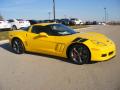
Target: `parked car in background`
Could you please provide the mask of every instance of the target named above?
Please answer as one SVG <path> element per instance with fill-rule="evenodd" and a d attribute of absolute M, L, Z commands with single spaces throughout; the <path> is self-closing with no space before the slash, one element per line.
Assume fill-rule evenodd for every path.
<path fill-rule="evenodd" d="M 43 20 L 42 23 L 53 23 L 55 21 L 53 20 Z"/>
<path fill-rule="evenodd" d="M 61 23 L 61 20 L 59 19 L 55 19 L 56 24 L 57 23 Z"/>
<path fill-rule="evenodd" d="M 26 20 L 22 19 L 12 19 L 8 20 L 12 27 L 12 30 L 16 30 L 22 28 L 22 27 L 26 27 L 30 26 L 30 22 Z"/>
<path fill-rule="evenodd" d="M 102 25 L 106 25 L 106 23 L 104 22 L 100 22 L 97 24 Z"/>
<path fill-rule="evenodd" d="M 43 23 L 43 20 L 38 20 L 38 23 Z"/>
<path fill-rule="evenodd" d="M 86 20 L 85 25 L 99 25 L 99 22 L 95 21 L 87 21 Z"/>
<path fill-rule="evenodd" d="M 78 25 L 83 24 L 82 20 L 76 18 L 72 18 L 70 19 L 71 21 L 74 25 Z"/>
<path fill-rule="evenodd" d="M 61 19 L 60 22 L 61 24 L 68 25 L 70 24 L 70 20 L 68 19 Z"/>
<path fill-rule="evenodd" d="M 99 23 L 100 22 L 94 21 L 93 20 L 93 25 L 98 25 Z"/>
<path fill-rule="evenodd" d="M 6 20 L 0 20 L 0 29 L 4 30 L 3 29 L 5 30 L 6 29 L 11 29 L 11 24 Z"/>
<path fill-rule="evenodd" d="M 88 21 L 87 22 L 86 20 L 85 25 L 92 25 L 92 22 Z"/>
<path fill-rule="evenodd" d="M 27 20 L 29 21 L 31 25 L 39 23 L 39 21 L 37 20 Z"/>

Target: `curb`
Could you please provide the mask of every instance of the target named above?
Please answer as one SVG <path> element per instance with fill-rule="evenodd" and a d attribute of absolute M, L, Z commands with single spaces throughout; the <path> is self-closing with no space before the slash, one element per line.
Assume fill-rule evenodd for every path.
<path fill-rule="evenodd" d="M 2 40 L 1 42 L 0 40 L 0 44 L 8 43 L 10 41 L 8 40 Z"/>

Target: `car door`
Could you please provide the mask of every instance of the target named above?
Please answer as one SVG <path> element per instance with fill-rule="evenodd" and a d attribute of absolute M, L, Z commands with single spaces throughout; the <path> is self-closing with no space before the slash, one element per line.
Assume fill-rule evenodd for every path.
<path fill-rule="evenodd" d="M 34 26 L 31 28 L 31 32 L 30 32 L 27 34 L 28 40 L 27 39 L 29 48 L 31 51 L 37 52 L 49 54 L 55 54 L 55 49 L 56 45 L 55 38 L 54 36 L 50 36 L 49 34 L 50 30 L 50 28 L 46 26 L 41 26 L 39 25 L 37 26 L 38 25 Z M 49 36 L 44 37 L 40 36 L 39 32 L 40 33 L 44 33 L 43 32 L 47 34 Z"/>

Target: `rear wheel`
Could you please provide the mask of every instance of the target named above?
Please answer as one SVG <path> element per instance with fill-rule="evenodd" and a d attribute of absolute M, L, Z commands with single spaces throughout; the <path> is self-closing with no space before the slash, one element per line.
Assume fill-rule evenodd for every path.
<path fill-rule="evenodd" d="M 12 26 L 12 30 L 17 30 L 17 28 L 14 24 L 14 26 Z"/>
<path fill-rule="evenodd" d="M 23 44 L 21 40 L 17 39 L 14 39 L 12 42 L 12 48 L 15 53 L 20 54 L 24 53 L 25 49 Z"/>
<path fill-rule="evenodd" d="M 83 64 L 90 63 L 91 55 L 90 51 L 89 51 L 88 47 L 82 44 L 78 44 L 80 45 L 74 45 L 69 48 L 68 57 L 70 60 L 77 64 Z"/>

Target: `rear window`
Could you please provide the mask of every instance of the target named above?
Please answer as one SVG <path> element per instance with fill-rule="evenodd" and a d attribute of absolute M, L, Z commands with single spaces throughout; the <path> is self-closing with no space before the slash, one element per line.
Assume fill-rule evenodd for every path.
<path fill-rule="evenodd" d="M 26 21 L 28 20 L 20 19 L 16 19 L 19 21 Z"/>

